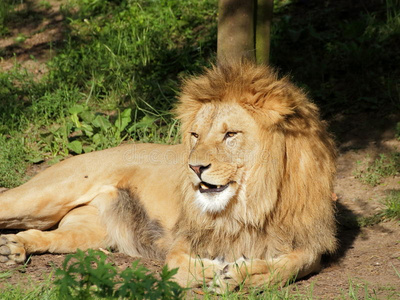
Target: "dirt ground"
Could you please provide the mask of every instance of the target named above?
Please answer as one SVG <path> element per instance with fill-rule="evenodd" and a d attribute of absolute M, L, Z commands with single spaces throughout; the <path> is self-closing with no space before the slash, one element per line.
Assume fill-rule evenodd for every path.
<path fill-rule="evenodd" d="M 386 221 L 374 226 L 359 229 L 353 225 L 358 216 L 371 216 L 383 207 L 381 202 L 389 190 L 400 190 L 400 176 L 389 178 L 375 188 L 361 183 L 354 175 L 358 161 L 373 160 L 380 153 L 387 153 L 393 151 L 400 151 L 400 142 L 394 138 L 393 126 L 400 118 L 393 116 L 380 120 L 366 115 L 338 116 L 331 121 L 332 130 L 337 134 L 339 147 L 338 170 L 335 190 L 337 197 L 340 248 L 335 257 L 327 258 L 325 267 L 320 273 L 295 283 L 290 288 L 295 292 L 309 293 L 312 287 L 314 299 L 349 298 L 352 290 L 358 290 L 358 299 L 364 298 L 364 291 L 359 287 L 367 284 L 369 292 L 377 295 L 377 299 L 400 299 L 400 223 L 396 221 Z M 25 5 L 29 5 L 31 10 L 42 16 L 40 21 L 20 23 L 13 24 L 10 36 L 0 40 L 3 58 L 0 62 L 0 69 L 9 70 L 16 61 L 31 71 L 39 75 L 46 71 L 45 61 L 53 54 L 50 44 L 62 42 L 62 18 L 59 13 L 60 1 L 51 0 L 52 8 L 41 8 L 35 5 L 40 1 L 24 1 Z M 0 289 L 6 285 L 27 282 L 38 282 L 46 280 L 54 271 L 54 267 L 61 266 L 65 256 L 45 254 L 32 256 L 27 267 L 16 269 L 0 264 L 0 272 L 11 271 L 10 277 L 0 278 Z M 112 262 L 123 268 L 131 264 L 134 258 L 121 254 L 110 254 Z M 142 260 L 143 265 L 152 270 L 159 271 L 162 266 L 162 262 Z M 26 37 L 26 41 L 17 43 L 15 39 L 21 32 Z M 40 167 L 30 171 L 36 172 Z"/>

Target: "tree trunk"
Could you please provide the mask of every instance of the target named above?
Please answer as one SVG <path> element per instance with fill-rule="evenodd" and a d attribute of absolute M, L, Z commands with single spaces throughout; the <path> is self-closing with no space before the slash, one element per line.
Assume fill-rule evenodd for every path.
<path fill-rule="evenodd" d="M 219 61 L 236 61 L 244 58 L 255 61 L 255 42 L 254 23 L 255 0 L 219 0 L 218 32 L 217 55 Z"/>
<path fill-rule="evenodd" d="M 257 64 L 263 64 L 267 65 L 269 63 L 270 47 L 270 29 L 272 20 L 273 10 L 273 0 L 257 0 L 256 17 L 256 42 L 255 40 L 256 46 L 256 60 Z"/>

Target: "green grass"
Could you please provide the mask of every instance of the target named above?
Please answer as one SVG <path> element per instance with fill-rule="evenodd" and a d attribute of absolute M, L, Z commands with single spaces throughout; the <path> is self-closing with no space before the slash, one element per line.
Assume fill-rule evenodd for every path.
<path fill-rule="evenodd" d="M 388 291 L 393 291 L 387 293 L 387 296 L 385 296 L 385 299 L 396 299 L 399 295 L 395 290 L 395 288 L 390 286 L 377 288 L 378 290 L 372 289 L 368 286 L 370 285 L 366 282 L 357 282 L 354 280 L 349 280 L 349 284 L 348 291 L 343 291 L 341 297 L 338 297 L 338 299 L 359 300 L 359 299 L 368 300 L 382 299 L 381 294 L 380 296 L 378 291 L 384 289 Z"/>
<path fill-rule="evenodd" d="M 7 28 L 6 24 L 9 19 L 9 15 L 12 7 L 10 1 L 6 0 L 4 0 L 0 2 L 0 37 L 3 36 L 9 32 L 8 28 Z"/>
<path fill-rule="evenodd" d="M 371 163 L 359 161 L 357 169 L 355 172 L 355 176 L 362 182 L 372 186 L 375 186 L 381 183 L 384 178 L 397 175 L 400 171 L 400 152 L 396 152 L 388 155 L 382 154 Z"/>
<path fill-rule="evenodd" d="M 395 191 L 391 191 L 384 201 L 384 203 L 386 207 L 383 213 L 384 213 L 385 217 L 387 218 L 400 220 L 400 190 L 393 190 Z"/>
<path fill-rule="evenodd" d="M 357 218 L 355 226 L 360 227 L 365 227 L 374 225 L 378 224 L 383 221 L 388 220 L 396 220 L 400 222 L 400 190 L 391 190 L 388 194 L 382 201 L 385 207 L 379 212 L 373 215 L 369 216 L 362 216 Z"/>
<path fill-rule="evenodd" d="M 21 135 L 19 138 L 12 138 L 9 136 L 4 135 L 0 135 L 0 170 L 1 186 L 12 187 L 16 186 L 23 183 L 26 178 L 25 174 L 26 168 L 28 164 L 23 158 L 27 157 L 25 148 L 24 143 L 24 139 Z"/>
<path fill-rule="evenodd" d="M 7 284 L 7 277 L 12 276 L 12 272 L 5 272 L 0 274 L 0 281 L 3 285 L 1 290 L 0 299 L 3 300 L 13 300 L 18 299 L 31 300 L 35 300 L 39 299 L 44 300 L 55 300 L 59 299 L 57 291 L 52 282 L 51 275 L 42 282 L 37 282 L 32 278 L 27 278 L 28 283 L 12 284 Z"/>
<path fill-rule="evenodd" d="M 0 137 L 2 149 L 0 159 L 0 186 L 13 187 L 26 180 L 25 169 L 30 164 L 45 161 L 55 162 L 67 156 L 116 146 L 125 141 L 172 143 L 179 142 L 178 125 L 169 112 L 175 102 L 180 79 L 186 74 L 197 72 L 213 58 L 215 52 L 216 20 L 216 0 L 196 1 L 192 0 L 178 1 L 114 1 L 100 0 L 94 1 L 69 1 L 62 11 L 65 17 L 66 39 L 57 49 L 57 54 L 48 64 L 49 71 L 40 81 L 16 64 L 12 71 L 0 73 Z M 77 107 L 82 107 L 83 111 L 76 112 Z M 19 39 L 17 43 L 24 43 L 23 39 Z"/>

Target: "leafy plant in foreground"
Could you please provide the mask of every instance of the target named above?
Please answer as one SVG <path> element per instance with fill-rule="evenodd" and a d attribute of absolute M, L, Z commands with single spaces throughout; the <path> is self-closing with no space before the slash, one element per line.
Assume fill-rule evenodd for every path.
<path fill-rule="evenodd" d="M 55 283 L 58 289 L 60 299 L 88 299 L 93 297 L 108 298 L 151 299 L 181 299 L 183 296 L 183 289 L 176 283 L 171 280 L 178 270 L 170 270 L 166 267 L 163 268 L 158 278 L 147 269 L 140 265 L 138 261 L 133 262 L 131 267 L 120 272 L 117 268 L 110 263 L 106 261 L 107 257 L 102 251 L 88 250 L 87 253 L 79 249 L 76 254 L 67 255 L 62 267 L 56 270 L 57 279 Z"/>

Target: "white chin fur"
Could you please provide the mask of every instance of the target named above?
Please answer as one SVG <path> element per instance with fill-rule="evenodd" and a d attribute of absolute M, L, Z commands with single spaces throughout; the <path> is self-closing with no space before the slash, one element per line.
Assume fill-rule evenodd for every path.
<path fill-rule="evenodd" d="M 216 213 L 220 212 L 225 209 L 230 200 L 235 194 L 235 190 L 231 185 L 223 191 L 215 193 L 200 193 L 200 191 L 196 191 L 195 202 L 197 205 L 204 213 L 208 212 L 209 213 Z"/>

